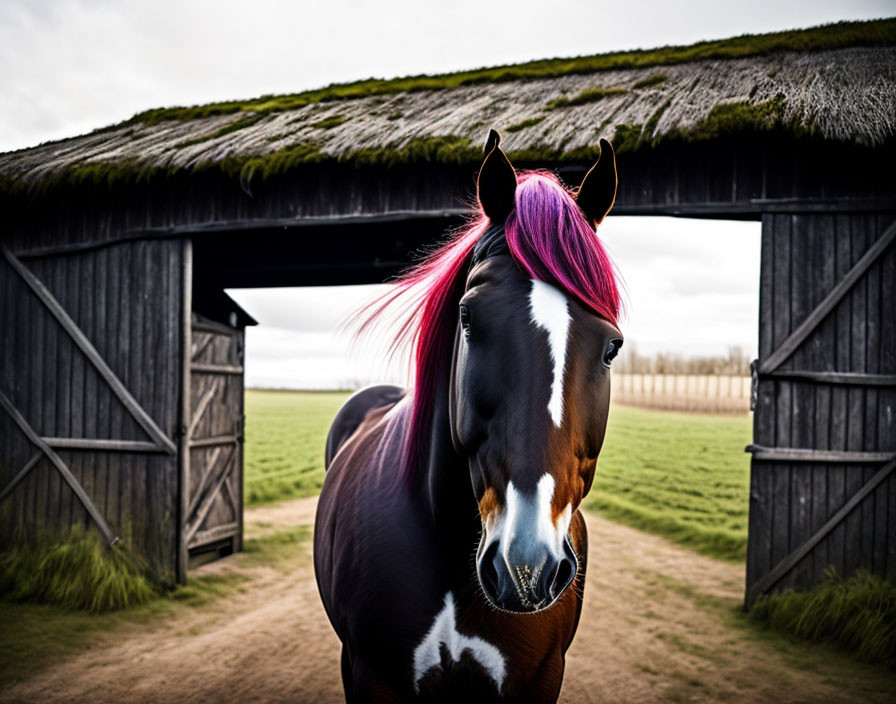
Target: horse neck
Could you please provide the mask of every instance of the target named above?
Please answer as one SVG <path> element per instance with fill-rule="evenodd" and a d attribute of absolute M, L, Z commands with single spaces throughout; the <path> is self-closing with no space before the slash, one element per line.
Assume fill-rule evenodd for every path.
<path fill-rule="evenodd" d="M 427 448 L 428 455 L 421 474 L 421 487 L 432 516 L 437 532 L 451 535 L 454 539 L 463 537 L 464 545 L 471 534 L 478 534 L 479 526 L 478 511 L 472 487 L 467 459 L 455 450 L 450 431 L 448 381 L 446 377 L 436 386 L 430 442 Z"/>

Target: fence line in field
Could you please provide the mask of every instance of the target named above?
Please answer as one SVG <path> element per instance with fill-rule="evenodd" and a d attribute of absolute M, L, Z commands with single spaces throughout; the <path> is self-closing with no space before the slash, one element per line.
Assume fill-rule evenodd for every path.
<path fill-rule="evenodd" d="M 614 373 L 611 384 L 613 400 L 618 403 L 659 409 L 714 412 L 745 412 L 749 410 L 751 381 L 749 376 L 630 373 Z"/>

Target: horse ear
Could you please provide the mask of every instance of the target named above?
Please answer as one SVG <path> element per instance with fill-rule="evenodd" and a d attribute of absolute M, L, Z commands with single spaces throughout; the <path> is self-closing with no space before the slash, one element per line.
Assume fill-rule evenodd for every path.
<path fill-rule="evenodd" d="M 489 133 L 485 149 L 485 158 L 479 171 L 477 182 L 477 193 L 479 202 L 487 217 L 494 223 L 503 223 L 514 206 L 517 181 L 515 172 L 508 158 L 500 147 L 500 136 L 493 128 Z"/>
<path fill-rule="evenodd" d="M 587 217 L 596 225 L 600 223 L 612 207 L 615 199 L 618 182 L 614 151 L 609 141 L 601 138 L 599 143 L 601 148 L 600 155 L 597 162 L 586 174 L 576 196 L 576 202 Z"/>

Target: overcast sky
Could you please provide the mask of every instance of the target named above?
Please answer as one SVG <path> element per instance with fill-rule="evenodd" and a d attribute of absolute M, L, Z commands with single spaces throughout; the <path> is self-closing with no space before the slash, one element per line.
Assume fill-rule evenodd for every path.
<path fill-rule="evenodd" d="M 144 109 L 299 91 L 337 81 L 447 71 L 535 59 L 675 44 L 813 25 L 845 19 L 870 19 L 894 14 L 894 0 L 759 0 L 724 2 L 713 0 L 611 2 L 590 0 L 501 0 L 497 2 L 404 0 L 302 2 L 294 0 L 1 0 L 0 11 L 0 152 L 89 131 L 127 118 Z"/>
<path fill-rule="evenodd" d="M 0 15 L 0 152 L 88 132 L 151 108 L 293 92 L 348 80 L 449 71 L 537 59 L 657 46 L 809 26 L 847 19 L 871 19 L 895 14 L 893 0 L 756 0 L 745 2 L 647 0 L 627 3 L 580 0 L 439 1 L 407 0 L 300 2 L 293 0 L 213 1 L 173 0 L 1 0 Z M 759 243 L 759 224 L 611 217 L 600 229 L 625 278 L 630 298 L 629 315 L 623 326 L 628 342 L 644 353 L 722 354 L 733 344 L 755 354 Z M 373 361 L 382 357 L 365 348 L 352 359 L 344 353 L 345 338 L 334 337 L 334 326 L 345 313 L 377 292 L 367 286 L 336 289 L 241 291 L 231 292 L 263 325 L 249 331 L 247 377 L 249 385 L 316 387 L 350 385 L 400 374 Z"/>

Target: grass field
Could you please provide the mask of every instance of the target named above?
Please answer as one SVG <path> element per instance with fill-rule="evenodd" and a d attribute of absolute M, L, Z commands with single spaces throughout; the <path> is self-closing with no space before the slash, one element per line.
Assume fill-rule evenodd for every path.
<path fill-rule="evenodd" d="M 329 426 L 337 411 L 350 394 L 346 392 L 300 392 L 248 390 L 246 394 L 245 499 L 246 505 L 250 506 L 281 499 L 313 495 L 319 492 L 324 476 L 324 449 Z"/>
<path fill-rule="evenodd" d="M 600 459 L 595 483 L 584 505 L 610 518 L 661 535 L 705 553 L 730 560 L 744 559 L 747 529 L 749 457 L 743 450 L 751 436 L 751 419 L 748 415 L 730 416 L 673 413 L 613 405 L 606 440 Z M 246 503 L 253 505 L 286 498 L 311 495 L 319 491 L 323 478 L 323 455 L 326 436 L 332 418 L 348 394 L 249 390 L 247 394 Z"/>
<path fill-rule="evenodd" d="M 607 517 L 662 536 L 715 557 L 741 561 L 746 554 L 749 483 L 749 456 L 743 449 L 751 440 L 751 416 L 688 414 L 615 405 L 611 409 L 605 443 L 599 459 L 595 482 L 584 505 Z"/>

